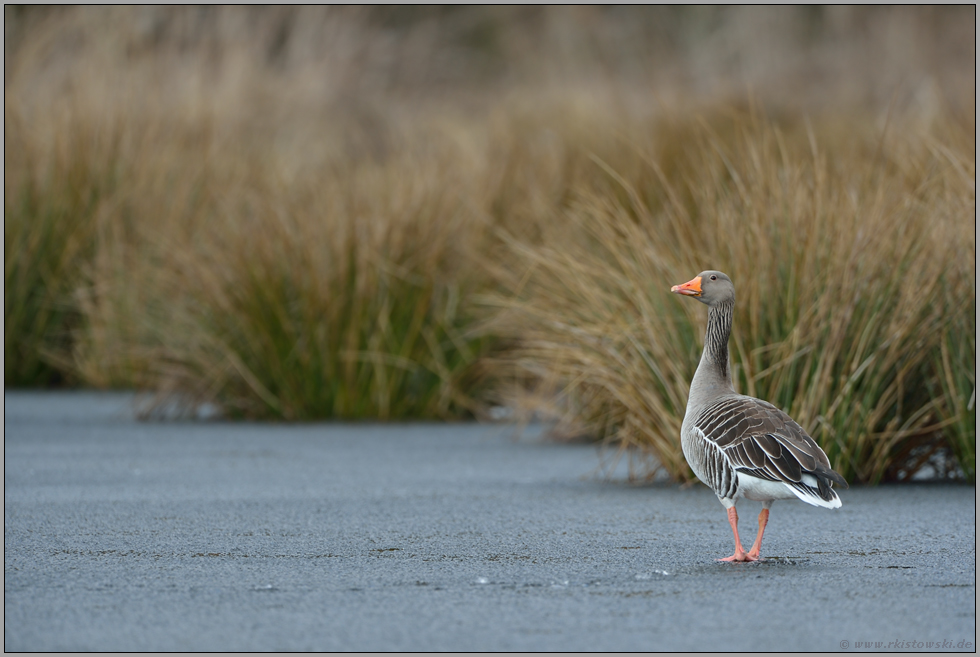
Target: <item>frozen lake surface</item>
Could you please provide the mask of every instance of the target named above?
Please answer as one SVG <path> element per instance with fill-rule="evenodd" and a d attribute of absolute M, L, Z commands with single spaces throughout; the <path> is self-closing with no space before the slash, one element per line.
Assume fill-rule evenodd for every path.
<path fill-rule="evenodd" d="M 766 650 L 862 651 L 867 641 L 883 649 L 975 648 L 976 564 L 976 490 L 971 485 L 921 484 L 844 490 L 842 510 L 831 511 L 789 501 L 774 504 L 760 564 L 717 563 L 734 547 L 723 507 L 704 486 L 628 485 L 620 469 L 605 477 L 594 446 L 546 444 L 530 430 L 518 440 L 507 426 L 471 424 L 270 424 L 205 422 L 140 423 L 132 419 L 130 395 L 114 393 L 5 393 L 5 649 L 9 651 L 548 651 Z M 759 504 L 740 503 L 743 542 L 752 543 Z"/>

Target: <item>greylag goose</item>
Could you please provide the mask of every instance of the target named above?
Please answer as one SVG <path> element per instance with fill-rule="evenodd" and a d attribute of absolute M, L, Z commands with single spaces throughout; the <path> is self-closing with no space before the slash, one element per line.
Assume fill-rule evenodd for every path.
<path fill-rule="evenodd" d="M 848 485 L 843 477 L 831 469 L 827 456 L 811 437 L 789 416 L 768 402 L 735 393 L 730 380 L 728 345 L 735 301 L 734 287 L 728 275 L 718 271 L 705 271 L 687 283 L 673 286 L 671 292 L 695 298 L 710 307 L 702 357 L 691 384 L 689 399 L 681 430 L 681 444 L 686 459 L 696 476 L 713 490 L 726 509 L 735 540 L 735 554 L 719 561 L 755 561 L 759 559 L 761 544 L 773 500 L 797 498 L 812 505 L 828 508 L 840 508 L 841 501 L 831 484 Z M 736 504 L 740 498 L 763 502 L 758 520 L 759 528 L 755 543 L 746 554 L 738 534 Z"/>

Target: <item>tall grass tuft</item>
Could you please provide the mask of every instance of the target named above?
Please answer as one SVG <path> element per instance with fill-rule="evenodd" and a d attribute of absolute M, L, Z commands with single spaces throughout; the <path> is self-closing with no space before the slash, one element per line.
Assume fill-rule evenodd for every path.
<path fill-rule="evenodd" d="M 360 166 L 323 179 L 322 184 L 298 190 L 277 190 L 246 201 L 246 222 L 239 216 L 219 216 L 201 239 L 196 253 L 174 255 L 179 264 L 168 283 L 179 296 L 174 327 L 161 337 L 161 361 L 168 364 L 168 386 L 216 402 L 232 415 L 294 419 L 329 417 L 388 419 L 406 417 L 452 418 L 475 410 L 473 367 L 482 352 L 482 341 L 469 334 L 468 292 L 477 279 L 465 266 L 477 227 L 453 184 L 444 176 L 452 171 L 436 162 Z"/>
<path fill-rule="evenodd" d="M 932 187 L 944 185 L 951 168 L 936 155 L 945 148 L 969 158 L 962 144 L 940 144 L 927 134 L 910 134 L 898 148 L 883 149 L 872 141 L 844 143 L 829 130 L 823 140 L 802 121 L 784 127 L 751 113 L 726 120 L 675 126 L 663 131 L 660 146 L 648 149 L 646 174 L 628 178 L 599 161 L 595 168 L 621 185 L 621 196 L 581 193 L 555 223 L 556 229 L 538 246 L 514 241 L 513 254 L 524 262 L 523 275 L 508 279 L 514 298 L 497 300 L 507 314 L 500 330 L 517 345 L 505 358 L 507 366 L 534 373 L 564 402 L 562 411 L 589 433 L 652 451 L 670 475 L 683 480 L 691 476 L 679 449 L 679 432 L 690 381 L 698 361 L 705 320 L 704 308 L 669 295 L 668 288 L 710 267 L 728 272 L 735 282 L 738 301 L 731 346 L 735 386 L 739 391 L 771 401 L 794 416 L 826 450 L 834 467 L 853 480 L 875 483 L 883 478 L 907 443 L 943 430 L 943 400 L 929 392 L 935 377 L 933 355 L 941 353 L 942 326 L 975 316 L 975 296 L 960 296 L 956 306 L 942 307 L 943 281 L 961 266 L 948 263 L 951 240 L 965 239 L 973 221 L 974 197 L 963 189 L 938 213 Z M 671 135 L 683 138 L 684 149 L 671 144 Z"/>
<path fill-rule="evenodd" d="M 121 173 L 120 144 L 109 134 L 71 116 L 62 119 L 50 142 L 40 145 L 37 136 L 31 133 L 28 119 L 10 110 L 5 112 L 4 275 L 4 309 L 5 313 L 4 372 L 5 385 L 47 385 L 77 381 L 71 370 L 71 332 L 81 321 L 79 309 L 72 298 L 83 267 L 93 257 L 98 225 L 108 199 L 117 190 Z"/>
<path fill-rule="evenodd" d="M 944 226 L 948 232 L 940 238 L 944 242 L 946 270 L 942 276 L 940 297 L 943 320 L 939 341 L 939 349 L 931 351 L 932 364 L 941 394 L 940 414 L 948 443 L 966 479 L 975 484 L 976 411 L 976 223 L 964 220 L 956 221 L 955 217 L 975 216 L 975 187 L 976 179 L 975 156 L 975 119 L 968 117 L 962 120 L 949 122 L 947 134 L 929 144 L 933 162 L 940 175 L 934 176 L 924 210 L 930 213 L 937 227 Z"/>
<path fill-rule="evenodd" d="M 472 262 L 486 230 L 486 219 L 466 202 L 471 173 L 450 139 L 428 135 L 427 158 L 398 147 L 381 162 L 366 158 L 351 162 L 326 161 L 292 178 L 272 159 L 252 163 L 232 142 L 187 139 L 170 154 L 158 155 L 155 169 L 133 176 L 131 201 L 157 217 L 130 236 L 114 235 L 104 240 L 77 298 L 87 321 L 75 331 L 75 367 L 90 381 L 104 385 L 135 384 L 158 392 L 150 415 L 179 399 L 187 412 L 207 401 L 232 417 L 299 419 L 324 418 L 454 418 L 479 412 L 482 380 L 478 361 L 490 342 L 475 333 L 470 291 L 488 278 Z M 202 161 L 201 152 L 210 152 L 207 165 L 180 172 L 180 162 Z"/>

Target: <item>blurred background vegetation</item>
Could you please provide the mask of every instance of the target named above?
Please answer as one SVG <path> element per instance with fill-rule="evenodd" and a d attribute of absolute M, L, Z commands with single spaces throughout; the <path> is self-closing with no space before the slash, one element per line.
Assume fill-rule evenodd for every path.
<path fill-rule="evenodd" d="M 975 478 L 976 223 L 975 192 L 975 7 L 6 7 L 5 13 L 5 350 L 5 386 L 133 387 L 156 395 L 146 413 L 175 402 L 189 413 L 206 402 L 228 417 L 283 419 L 541 417 L 557 420 L 555 434 L 611 441 L 635 455 L 638 476 L 691 477 L 680 453 L 678 432 L 705 325 L 704 309 L 671 297 L 668 288 L 707 268 L 723 269 L 734 279 L 740 301 L 731 345 L 738 388 L 785 408 L 811 432 L 850 481 L 906 480 L 919 472 Z"/>

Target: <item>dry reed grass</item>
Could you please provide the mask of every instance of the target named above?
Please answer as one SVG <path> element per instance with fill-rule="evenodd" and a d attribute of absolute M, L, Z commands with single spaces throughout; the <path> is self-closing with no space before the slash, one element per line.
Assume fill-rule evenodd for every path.
<path fill-rule="evenodd" d="M 492 301 L 503 311 L 494 330 L 513 341 L 500 366 L 532 375 L 548 398 L 561 401 L 557 412 L 578 431 L 605 437 L 620 445 L 651 449 L 671 477 L 691 477 L 677 442 L 689 384 L 699 357 L 706 313 L 696 304 L 684 304 L 668 293 L 669 287 L 709 268 L 727 271 L 736 283 L 738 301 L 732 347 L 736 388 L 782 407 L 813 433 L 837 469 L 857 481 L 877 482 L 896 466 L 896 455 L 945 429 L 972 427 L 971 353 L 964 348 L 959 367 L 934 362 L 950 339 L 960 339 L 975 317 L 974 159 L 970 133 L 939 134 L 919 126 L 875 143 L 871 127 L 822 144 L 819 130 L 799 121 L 783 128 L 753 113 L 724 120 L 720 129 L 705 121 L 661 129 L 662 144 L 646 153 L 647 170 L 629 179 L 598 159 L 595 169 L 620 184 L 622 195 L 580 193 L 537 246 L 513 239 L 513 253 L 526 264 L 499 274 L 513 294 Z M 966 476 L 973 477 L 972 452 L 958 451 Z M 970 437 L 952 440 L 960 451 Z M 935 391 L 939 379 L 947 394 Z"/>
<path fill-rule="evenodd" d="M 472 174 L 450 139 L 430 134 L 422 151 L 406 147 L 382 162 L 326 163 L 288 181 L 276 163 L 251 161 L 233 145 L 207 142 L 208 137 L 178 125 L 186 133 L 155 154 L 150 168 L 136 162 L 126 171 L 120 190 L 103 204 L 102 214 L 120 213 L 96 229 L 97 248 L 83 268 L 73 297 L 85 320 L 75 329 L 69 368 L 89 384 L 101 386 L 139 386 L 158 391 L 160 402 L 177 395 L 193 406 L 212 401 L 231 416 L 306 419 L 320 417 L 454 417 L 475 411 L 479 376 L 473 368 L 488 339 L 471 334 L 470 289 L 486 277 L 468 261 L 486 223 L 466 205 Z M 127 226 L 124 217 L 154 217 Z"/>
<path fill-rule="evenodd" d="M 836 466 L 860 482 L 907 476 L 932 453 L 941 433 L 971 480 L 975 474 L 975 111 L 964 85 L 963 44 L 976 48 L 957 11 L 907 10 L 806 13 L 705 12 L 578 9 L 368 10 L 66 8 L 45 12 L 7 9 L 5 124 L 5 385 L 68 383 L 148 389 L 192 407 L 210 401 L 230 416 L 296 419 L 324 417 L 462 417 L 499 402 L 561 417 L 558 433 L 586 434 L 654 455 L 672 477 L 688 477 L 676 440 L 704 324 L 703 309 L 668 296 L 668 287 L 711 265 L 731 273 L 740 296 L 733 345 L 738 387 L 787 409 L 823 443 Z M 734 72 L 708 61 L 743 61 L 736 77 L 757 91 L 758 107 L 742 104 L 743 90 L 723 84 Z M 732 21 L 733 33 L 767 25 L 759 39 L 714 39 L 717 21 Z M 809 51 L 788 68 L 763 51 L 784 52 L 809 33 Z M 928 82 L 904 85 L 894 80 L 912 70 Z"/>

